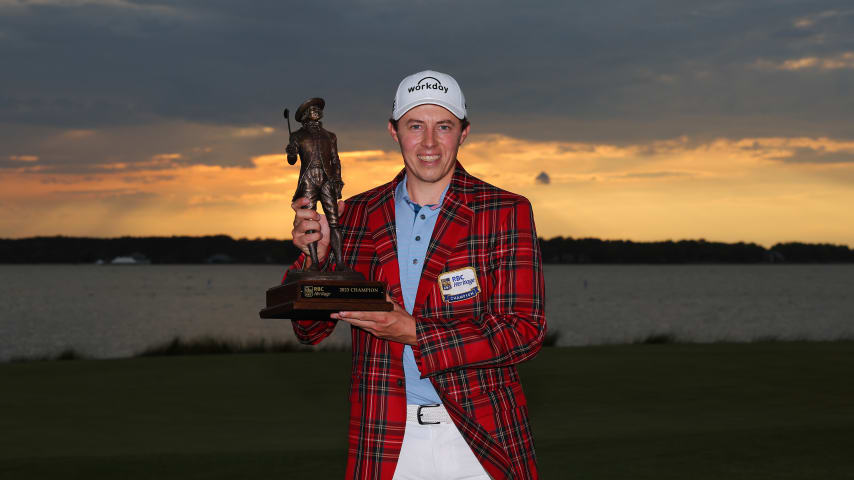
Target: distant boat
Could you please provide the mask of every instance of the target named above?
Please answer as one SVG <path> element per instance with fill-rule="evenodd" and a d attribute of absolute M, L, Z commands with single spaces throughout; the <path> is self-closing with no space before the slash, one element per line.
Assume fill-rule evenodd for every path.
<path fill-rule="evenodd" d="M 218 253 L 210 256 L 206 259 L 206 263 L 213 264 L 223 264 L 234 263 L 234 259 L 230 256 L 222 253 Z"/>
<path fill-rule="evenodd" d="M 140 253 L 136 252 L 128 256 L 118 256 L 113 259 L 109 264 L 116 265 L 144 265 L 151 264 L 151 261 L 144 255 Z"/>

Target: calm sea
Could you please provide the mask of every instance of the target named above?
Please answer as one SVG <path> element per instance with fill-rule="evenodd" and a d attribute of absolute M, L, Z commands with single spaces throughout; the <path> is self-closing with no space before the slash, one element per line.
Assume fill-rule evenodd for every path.
<path fill-rule="evenodd" d="M 766 337 L 785 339 L 832 339 L 854 336 L 854 265 L 766 265 L 606 266 L 546 265 L 547 319 L 551 331 L 560 331 L 559 345 L 581 345 L 630 342 L 656 334 L 672 334 L 681 339 L 703 342 L 724 340 L 743 341 Z M 0 265 L 0 361 L 17 356 L 51 355 L 70 347 L 93 357 L 123 357 L 178 336 L 186 338 L 209 336 L 238 340 L 293 340 L 290 321 L 259 319 L 258 312 L 263 306 L 265 289 L 280 282 L 284 267 L 234 265 L 120 266 L 68 265 Z M 348 343 L 349 327 L 339 325 L 329 342 Z"/>

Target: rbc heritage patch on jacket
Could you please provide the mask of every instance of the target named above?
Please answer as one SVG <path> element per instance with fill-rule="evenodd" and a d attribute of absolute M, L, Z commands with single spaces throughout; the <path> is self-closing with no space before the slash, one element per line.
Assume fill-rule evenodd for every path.
<path fill-rule="evenodd" d="M 480 291 L 478 282 L 475 271 L 472 267 L 466 267 L 464 268 L 439 274 L 438 281 L 444 302 L 455 302 L 471 298 L 477 295 Z"/>

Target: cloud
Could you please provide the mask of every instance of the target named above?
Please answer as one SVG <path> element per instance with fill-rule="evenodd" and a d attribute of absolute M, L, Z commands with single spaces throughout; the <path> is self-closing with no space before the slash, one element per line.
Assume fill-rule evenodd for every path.
<path fill-rule="evenodd" d="M 831 71 L 843 69 L 854 69 L 854 52 L 850 51 L 824 57 L 811 56 L 775 62 L 766 60 L 758 60 L 755 64 L 758 68 L 785 71 L 814 70 L 821 71 Z"/>
<path fill-rule="evenodd" d="M 612 178 L 637 179 L 655 179 L 681 177 L 691 176 L 691 174 L 686 172 L 660 171 L 653 172 L 639 172 L 631 173 L 615 176 Z"/>
<path fill-rule="evenodd" d="M 389 152 L 381 150 L 363 150 L 361 151 L 351 151 L 339 152 L 339 157 L 342 159 L 350 159 L 360 161 L 377 161 L 388 160 Z"/>
<path fill-rule="evenodd" d="M 849 10 L 841 11 L 832 9 L 806 15 L 795 19 L 793 26 L 800 29 L 808 29 L 814 27 L 819 23 L 833 19 L 836 19 L 854 14 L 854 10 Z"/>
<path fill-rule="evenodd" d="M 118 201 L 122 203 L 133 202 L 139 202 L 156 198 L 156 193 L 141 191 L 135 188 L 115 188 L 113 189 L 100 189 L 72 190 L 65 192 L 64 196 L 68 198 L 101 200 L 106 201 Z"/>
<path fill-rule="evenodd" d="M 246 127 L 234 129 L 232 135 L 239 138 L 248 138 L 271 135 L 271 134 L 275 133 L 275 128 L 268 126 L 259 126 L 257 127 Z"/>
<path fill-rule="evenodd" d="M 97 131 L 93 130 L 81 129 L 73 129 L 65 131 L 62 135 L 69 139 L 76 139 L 74 140 L 91 138 L 97 134 Z"/>
<path fill-rule="evenodd" d="M 125 9 L 133 11 L 158 12 L 161 13 L 171 13 L 176 11 L 176 9 L 162 5 L 147 5 L 133 2 L 126 0 L 0 0 L 0 9 L 5 10 L 27 10 L 33 7 L 43 7 L 48 6 L 66 8 L 74 8 L 92 6 L 106 7 L 118 9 Z"/>
<path fill-rule="evenodd" d="M 453 73 L 465 89 L 474 130 L 536 140 L 571 140 L 622 143 L 651 138 L 792 135 L 850 136 L 851 94 L 841 91 L 850 68 L 850 32 L 854 27 L 854 16 L 831 0 L 729 2 L 713 5 L 695 0 L 675 3 L 665 8 L 649 0 L 606 5 L 550 0 L 531 10 L 505 0 L 496 3 L 477 0 L 454 6 L 453 19 L 443 13 L 445 3 L 360 2 L 358 9 L 340 0 L 293 5 L 286 2 L 160 2 L 153 4 L 121 0 L 16 2 L 0 2 L 5 15 L 0 16 L 4 70 L 0 85 L 0 122 L 90 130 L 168 122 L 233 126 L 282 126 L 281 108 L 292 107 L 317 94 L 327 98 L 327 120 L 347 148 L 368 150 L 386 147 L 385 125 L 395 85 L 404 75 L 429 67 Z M 807 79 L 778 76 L 788 69 L 826 74 Z M 430 43 L 410 33 L 414 31 L 432 31 Z M 323 18 L 323 35 L 316 35 L 317 19 Z M 769 68 L 751 68 L 759 57 Z M 287 29 L 274 19 L 288 18 Z M 508 39 L 507 30 L 521 33 Z"/>
<path fill-rule="evenodd" d="M 776 157 L 773 159 L 789 163 L 849 163 L 854 164 L 854 149 L 847 151 L 829 151 L 824 148 L 795 147 Z"/>
<path fill-rule="evenodd" d="M 41 170 L 59 174 L 74 174 L 100 171 L 106 169 L 121 169 L 127 171 L 170 168 L 176 165 L 210 165 L 252 167 L 251 157 L 283 147 L 287 134 L 269 127 L 191 124 L 180 122 L 165 122 L 160 124 L 133 126 L 119 126 L 94 130 L 69 129 L 52 127 L 35 127 L 24 125 L 7 125 L 0 129 L 0 170 L 21 168 L 21 162 L 9 160 L 23 151 L 29 156 L 37 157 Z"/>
<path fill-rule="evenodd" d="M 776 161 L 793 164 L 826 164 L 849 163 L 854 162 L 854 141 L 838 141 L 826 138 L 793 137 L 789 138 L 772 137 L 770 138 L 742 139 L 734 143 L 739 149 L 752 152 L 755 157 L 771 161 Z"/>
<path fill-rule="evenodd" d="M 544 171 L 541 171 L 535 178 L 536 183 L 543 185 L 547 185 L 551 183 L 551 180 L 548 174 Z"/>
<path fill-rule="evenodd" d="M 10 161 L 17 162 L 35 162 L 39 160 L 39 157 L 35 155 L 11 155 L 7 157 Z"/>

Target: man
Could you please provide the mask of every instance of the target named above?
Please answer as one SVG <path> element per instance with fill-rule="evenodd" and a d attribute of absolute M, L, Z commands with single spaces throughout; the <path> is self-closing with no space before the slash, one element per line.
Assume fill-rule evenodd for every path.
<path fill-rule="evenodd" d="M 338 312 L 328 321 L 294 320 L 295 335 L 304 343 L 315 344 L 330 334 L 339 320 L 352 324 L 353 357 L 350 396 L 350 425 L 347 479 L 467 478 L 520 479 L 538 478 L 526 403 L 515 364 L 535 356 L 545 335 L 544 290 L 540 256 L 530 203 L 523 197 L 501 190 L 469 175 L 457 160 L 457 151 L 470 132 L 463 93 L 454 78 L 431 70 L 410 75 L 399 84 L 388 129 L 403 154 L 404 169 L 392 181 L 349 199 L 340 219 L 345 263 L 370 279 L 387 282 L 394 307 L 392 312 Z M 317 240 L 321 259 L 329 248 L 321 231 L 325 231 L 325 218 L 313 211 L 301 209 L 305 199 L 295 201 L 294 244 L 306 253 L 308 243 Z M 308 260 L 304 253 L 291 268 L 301 269 Z"/>
<path fill-rule="evenodd" d="M 302 208 L 315 210 L 319 198 L 323 207 L 329 230 L 329 236 L 336 259 L 336 263 L 341 263 L 341 234 L 338 228 L 338 217 L 337 200 L 341 198 L 342 183 L 340 161 L 337 150 L 337 139 L 335 134 L 324 129 L 320 121 L 325 102 L 322 98 L 311 98 L 298 107 L 295 117 L 303 126 L 291 135 L 286 150 L 288 164 L 295 165 L 298 153 L 302 161 L 297 189 L 294 194 L 293 200 L 305 197 L 310 201 Z M 312 270 L 319 270 L 319 261 L 316 249 L 316 244 L 312 243 L 308 247 L 312 261 L 309 266 Z"/>

